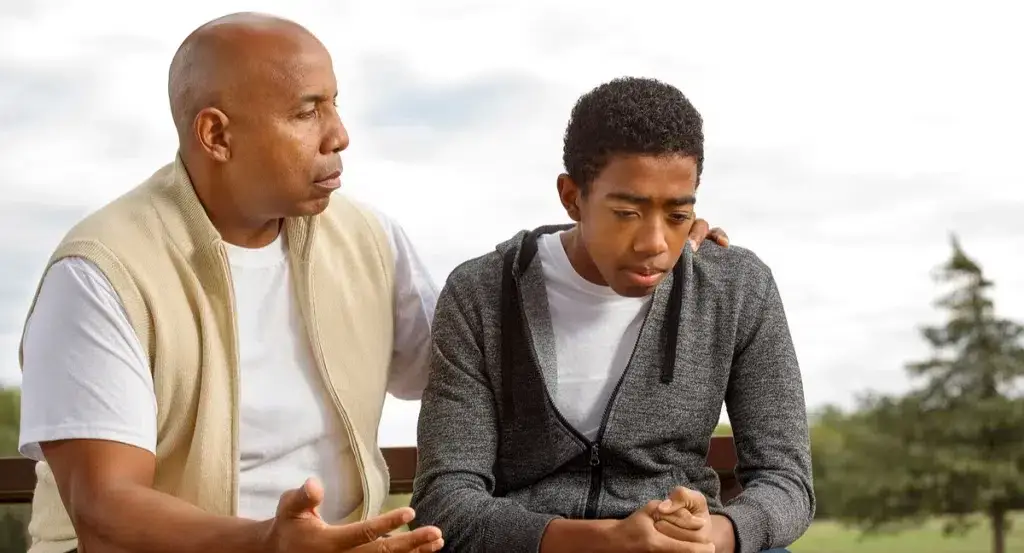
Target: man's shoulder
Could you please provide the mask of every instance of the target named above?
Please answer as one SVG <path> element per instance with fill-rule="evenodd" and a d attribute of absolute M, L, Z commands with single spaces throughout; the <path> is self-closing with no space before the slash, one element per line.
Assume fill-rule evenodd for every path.
<path fill-rule="evenodd" d="M 154 203 L 155 178 L 165 167 L 153 175 L 88 213 L 68 229 L 61 241 L 59 247 L 75 242 L 92 242 L 112 250 L 120 249 L 117 245 L 135 243 L 150 243 L 163 240 L 163 234 L 160 230 L 162 224 Z"/>

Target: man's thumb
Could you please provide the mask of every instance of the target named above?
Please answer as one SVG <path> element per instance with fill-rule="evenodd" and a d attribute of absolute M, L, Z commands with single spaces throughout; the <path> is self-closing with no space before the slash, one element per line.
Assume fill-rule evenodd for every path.
<path fill-rule="evenodd" d="M 297 516 L 308 512 L 312 512 L 322 503 L 324 494 L 321 484 L 314 478 L 308 478 L 301 487 L 287 491 L 282 495 L 278 505 L 277 516 Z"/>

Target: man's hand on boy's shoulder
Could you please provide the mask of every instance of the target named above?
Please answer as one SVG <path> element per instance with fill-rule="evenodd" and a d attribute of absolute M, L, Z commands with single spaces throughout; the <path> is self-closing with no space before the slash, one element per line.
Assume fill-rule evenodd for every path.
<path fill-rule="evenodd" d="M 688 240 L 693 251 L 696 252 L 705 239 L 710 239 L 724 248 L 729 246 L 729 239 L 724 229 L 717 227 L 711 229 L 709 224 L 706 220 L 698 218 L 693 224 L 688 235 Z"/>

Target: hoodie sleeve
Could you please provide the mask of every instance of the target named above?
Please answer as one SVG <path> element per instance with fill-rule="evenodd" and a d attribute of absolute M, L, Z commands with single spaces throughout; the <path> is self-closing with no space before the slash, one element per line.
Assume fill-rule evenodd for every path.
<path fill-rule="evenodd" d="M 445 542 L 445 551 L 464 553 L 537 553 L 548 523 L 556 516 L 530 512 L 511 500 L 494 497 L 495 477 L 493 473 L 498 443 L 497 418 L 494 391 L 484 369 L 485 358 L 479 346 L 484 342 L 481 311 L 473 307 L 470 299 L 479 283 L 470 277 L 459 278 L 459 269 L 449 280 L 439 297 L 433 328 L 430 377 L 422 399 L 418 428 L 418 468 L 411 504 L 418 514 L 411 527 L 433 525 L 441 528 Z"/>
<path fill-rule="evenodd" d="M 770 271 L 765 267 L 760 294 L 747 299 L 741 314 L 737 348 L 726 394 L 726 405 L 736 444 L 738 457 L 737 476 L 743 488 L 740 495 L 716 513 L 727 516 L 734 524 L 737 540 L 736 553 L 755 553 L 769 548 L 788 547 L 804 533 L 812 521 L 815 509 L 807 418 L 800 371 L 779 292 Z"/>

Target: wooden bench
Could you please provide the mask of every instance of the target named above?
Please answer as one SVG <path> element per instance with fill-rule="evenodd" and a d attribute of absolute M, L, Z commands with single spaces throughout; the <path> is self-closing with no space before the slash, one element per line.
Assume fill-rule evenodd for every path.
<path fill-rule="evenodd" d="M 31 503 L 36 480 L 34 469 L 35 461 L 23 458 L 0 458 L 0 503 Z M 727 501 L 739 493 L 740 487 L 733 473 L 737 460 L 734 444 L 731 437 L 716 437 L 711 439 L 711 446 L 707 460 L 709 465 L 717 471 L 722 485 L 722 500 Z M 411 494 L 416 470 L 416 447 L 400 447 L 398 448 L 383 448 L 383 454 L 388 464 L 391 476 L 391 494 Z"/>

